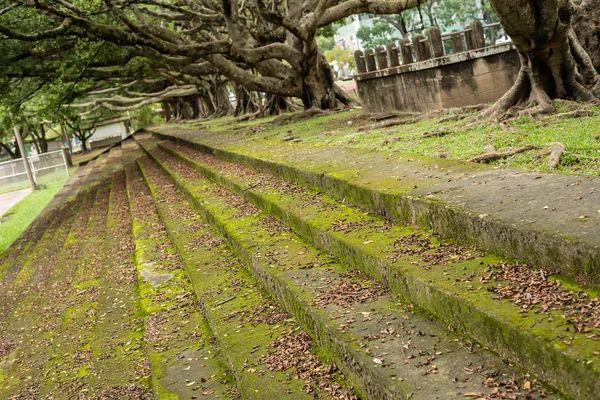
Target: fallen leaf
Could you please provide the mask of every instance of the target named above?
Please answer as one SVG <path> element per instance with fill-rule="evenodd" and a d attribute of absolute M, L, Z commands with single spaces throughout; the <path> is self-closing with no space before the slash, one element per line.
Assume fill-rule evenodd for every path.
<path fill-rule="evenodd" d="M 190 382 L 185 386 L 191 386 L 197 383 L 194 381 Z"/>
<path fill-rule="evenodd" d="M 205 395 L 210 395 L 214 393 L 214 391 L 206 391 L 201 394 Z"/>
<path fill-rule="evenodd" d="M 525 381 L 524 385 L 523 383 L 523 388 L 527 390 L 531 390 L 531 382 L 529 381 Z"/>
<path fill-rule="evenodd" d="M 377 364 L 382 364 L 382 360 L 378 359 L 379 358 L 375 358 L 374 357 L 373 362 Z"/>

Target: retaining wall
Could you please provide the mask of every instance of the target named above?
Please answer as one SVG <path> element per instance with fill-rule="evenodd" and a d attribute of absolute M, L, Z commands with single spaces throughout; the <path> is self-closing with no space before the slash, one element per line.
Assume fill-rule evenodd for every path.
<path fill-rule="evenodd" d="M 396 111 L 423 112 L 442 108 L 459 107 L 494 101 L 501 97 L 513 84 L 520 69 L 519 57 L 511 42 L 409 64 L 362 73 L 356 76 L 357 87 L 365 112 L 385 112 Z"/>

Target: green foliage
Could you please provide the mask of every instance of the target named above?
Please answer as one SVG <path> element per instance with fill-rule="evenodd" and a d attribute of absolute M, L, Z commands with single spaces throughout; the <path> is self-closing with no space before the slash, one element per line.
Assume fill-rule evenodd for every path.
<path fill-rule="evenodd" d="M 135 111 L 131 112 L 132 117 L 136 120 L 136 128 L 139 129 L 151 126 L 155 126 L 160 125 L 164 123 L 164 118 L 159 112 L 153 111 L 161 106 L 158 104 L 145 106 Z"/>
<path fill-rule="evenodd" d="M 333 37 L 321 36 L 317 36 L 317 41 L 318 45 L 321 50 L 321 51 L 326 52 L 334 48 L 334 41 Z"/>
<path fill-rule="evenodd" d="M 330 64 L 334 63 L 338 65 L 340 69 L 339 71 L 343 76 L 351 70 L 355 68 L 355 61 L 353 53 L 349 50 L 345 50 L 342 48 L 336 46 L 329 50 L 324 53 L 324 55 Z"/>
<path fill-rule="evenodd" d="M 384 46 L 391 41 L 396 41 L 400 39 L 399 37 L 395 35 L 395 28 L 387 22 L 381 19 L 374 19 L 372 27 L 361 27 L 356 34 L 357 38 L 361 40 L 364 47 L 367 48 L 374 48 L 378 46 Z"/>

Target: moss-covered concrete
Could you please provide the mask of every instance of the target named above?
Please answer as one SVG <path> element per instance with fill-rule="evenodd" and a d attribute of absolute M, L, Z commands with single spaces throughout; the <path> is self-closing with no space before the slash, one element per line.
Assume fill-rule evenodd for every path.
<path fill-rule="evenodd" d="M 35 396 L 47 382 L 47 365 L 53 354 L 54 342 L 61 340 L 60 329 L 64 311 L 69 306 L 67 299 L 74 293 L 71 285 L 77 263 L 82 254 L 81 250 L 85 237 L 91 233 L 90 217 L 93 203 L 97 197 L 97 185 L 84 185 L 90 189 L 80 191 L 78 195 L 79 199 L 75 204 L 80 204 L 75 209 L 77 213 L 63 247 L 43 261 L 49 275 L 44 286 L 28 293 L 14 308 L 2 330 L 2 340 L 14 346 L 0 361 L 0 398 L 9 398 L 13 396 Z M 56 398 L 60 398 L 61 394 L 57 391 Z M 64 393 L 62 398 L 69 398 Z"/>
<path fill-rule="evenodd" d="M 219 351 L 211 341 L 212 335 L 196 305 L 195 295 L 193 289 L 151 200 L 150 193 L 142 180 L 139 170 L 132 162 L 135 155 L 131 154 L 126 158 L 127 188 L 133 224 L 132 229 L 135 247 L 135 263 L 138 273 L 140 303 L 144 313 L 144 338 L 149 359 L 151 380 L 155 397 L 161 399 L 186 399 L 203 395 L 223 398 L 227 398 L 232 379 L 221 360 Z M 169 275 L 168 279 L 159 284 L 145 279 L 142 271 L 148 271 L 158 275 Z"/>
<path fill-rule="evenodd" d="M 158 143 L 159 147 L 196 169 L 212 180 L 238 194 L 280 220 L 315 245 L 364 271 L 369 275 L 385 283 L 394 291 L 435 315 L 443 322 L 460 330 L 525 369 L 536 372 L 548 382 L 577 397 L 596 393 L 600 370 L 599 345 L 584 334 L 576 334 L 570 346 L 565 346 L 560 332 L 564 331 L 562 320 L 563 311 L 559 309 L 549 313 L 548 318 L 555 321 L 542 323 L 533 311 L 524 315 L 518 305 L 496 299 L 496 294 L 489 291 L 494 283 L 478 284 L 477 280 L 484 275 L 486 266 L 501 260 L 495 255 L 482 256 L 473 261 L 455 262 L 450 258 L 448 266 L 428 265 L 415 257 L 402 257 L 395 261 L 393 241 L 415 231 L 406 227 L 386 226 L 385 221 L 348 206 L 309 192 L 286 194 L 269 187 L 250 187 L 260 178 L 260 174 L 247 171 L 241 176 L 223 165 L 201 162 L 169 146 Z M 341 220 L 353 228 L 335 231 Z M 578 292 L 586 289 L 572 283 L 569 288 Z"/>
<path fill-rule="evenodd" d="M 471 243 L 493 252 L 558 271 L 586 284 L 600 284 L 600 230 L 592 228 L 600 223 L 600 214 L 596 212 L 599 194 L 592 188 L 599 186 L 597 179 L 544 174 L 536 174 L 513 170 L 497 170 L 477 165 L 446 160 L 352 149 L 344 149 L 248 138 L 223 134 L 161 130 L 153 133 L 158 137 L 184 143 L 217 156 L 225 160 L 236 162 L 278 175 L 285 179 L 307 185 L 339 199 L 343 199 L 382 215 L 431 230 L 464 243 Z"/>
<path fill-rule="evenodd" d="M 323 288 L 323 283 L 329 285 L 346 269 L 329 259 L 320 256 L 314 248 L 289 233 L 284 232 L 277 236 L 261 227 L 262 213 L 240 216 L 237 209 L 229 204 L 227 199 L 220 196 L 214 185 L 201 177 L 182 177 L 176 162 L 164 159 L 152 150 L 152 143 L 146 139 L 141 143 L 184 192 L 193 206 L 219 230 L 239 256 L 252 270 L 255 277 L 263 283 L 268 291 L 295 316 L 299 322 L 335 359 L 343 370 L 366 397 L 379 398 L 394 398 L 398 396 L 408 396 L 414 390 L 425 390 L 425 386 L 418 388 L 424 374 L 408 379 L 403 376 L 411 376 L 412 368 L 401 368 L 408 363 L 398 362 L 400 380 L 390 378 L 388 371 L 377 368 L 378 362 L 373 362 L 372 353 L 359 351 L 362 347 L 357 344 L 360 340 L 356 336 L 346 335 L 339 322 L 331 322 L 344 317 L 343 311 L 337 310 L 343 314 L 337 318 L 314 307 L 312 301 Z M 437 374 L 432 374 L 427 387 L 437 394 L 422 392 L 423 398 L 446 398 L 457 395 L 452 384 L 448 385 L 448 381 L 435 383 L 437 378 L 444 379 Z M 360 312 L 370 314 L 369 307 L 384 315 L 395 308 L 391 305 L 402 302 L 390 298 L 378 304 L 370 303 Z M 359 329 L 376 331 L 379 326 L 370 326 L 371 320 L 367 318 Z M 393 346 L 383 353 L 387 358 L 398 349 Z M 485 363 L 497 365 L 502 363 L 497 359 Z M 441 326 L 437 325 L 438 332 L 447 334 Z M 449 362 L 448 366 L 456 364 L 457 360 Z M 403 316 L 397 315 L 394 319 L 401 320 Z M 449 340 L 456 343 L 459 339 Z M 330 273 L 330 279 L 325 278 Z"/>
<path fill-rule="evenodd" d="M 222 353 L 235 377 L 241 396 L 247 399 L 273 399 L 283 397 L 290 399 L 311 399 L 320 390 L 315 386 L 310 394 L 303 391 L 306 384 L 305 379 L 298 379 L 293 368 L 284 372 L 269 370 L 263 358 L 269 351 L 268 346 L 284 333 L 297 331 L 299 327 L 291 318 L 271 323 L 261 322 L 256 310 L 272 302 L 262 291 L 257 283 L 243 266 L 235 259 L 222 241 L 214 237 L 208 226 L 198 217 L 189 217 L 194 214 L 182 194 L 174 194 L 146 170 L 144 164 L 140 164 L 142 171 L 155 199 L 155 203 L 166 226 L 172 240 L 182 258 L 188 275 L 201 302 L 204 313 L 217 340 Z M 196 243 L 197 238 L 204 238 L 205 243 Z M 268 308 L 262 311 L 267 318 L 269 312 Z M 326 393 L 321 392 L 319 397 L 328 398 Z"/>

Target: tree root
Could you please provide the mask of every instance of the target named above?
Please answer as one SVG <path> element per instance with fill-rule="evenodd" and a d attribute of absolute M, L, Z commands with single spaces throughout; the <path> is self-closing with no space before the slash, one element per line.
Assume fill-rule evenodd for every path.
<path fill-rule="evenodd" d="M 540 148 L 537 146 L 531 145 L 527 145 L 520 148 L 509 151 L 503 152 L 498 152 L 488 153 L 472 158 L 468 160 L 469 162 L 482 163 L 488 163 L 491 161 L 507 158 L 511 156 Z"/>
<path fill-rule="evenodd" d="M 580 109 L 578 110 L 577 110 L 561 113 L 550 115 L 544 117 L 544 120 L 550 119 L 567 118 L 572 118 L 589 117 L 597 115 L 595 111 L 590 110 Z"/>
<path fill-rule="evenodd" d="M 427 132 L 421 135 L 421 138 L 440 137 L 442 137 L 455 132 L 454 131 L 454 130 L 446 128 L 440 128 L 429 132 Z"/>
<path fill-rule="evenodd" d="M 560 158 L 565 151 L 566 151 L 566 147 L 564 144 L 560 143 L 551 143 L 550 153 L 550 157 L 548 167 L 551 169 L 556 169 L 558 166 L 560 162 Z"/>
<path fill-rule="evenodd" d="M 416 116 L 414 114 L 410 113 L 403 114 L 398 116 L 399 119 L 387 120 L 384 122 L 362 127 L 357 130 L 357 132 L 362 132 L 371 130 L 387 128 L 396 126 L 413 124 L 444 115 L 449 115 L 437 122 L 439 123 L 443 122 L 458 121 L 468 117 L 463 114 L 465 113 L 484 110 L 485 105 L 471 105 L 473 106 L 468 106 L 457 108 L 442 109 L 430 111 Z"/>
<path fill-rule="evenodd" d="M 273 125 L 279 126 L 298 121 L 309 119 L 318 116 L 327 115 L 331 113 L 331 111 L 327 111 L 317 108 L 310 108 L 306 110 L 299 113 L 285 114 L 281 115 L 274 119 L 271 123 Z"/>

